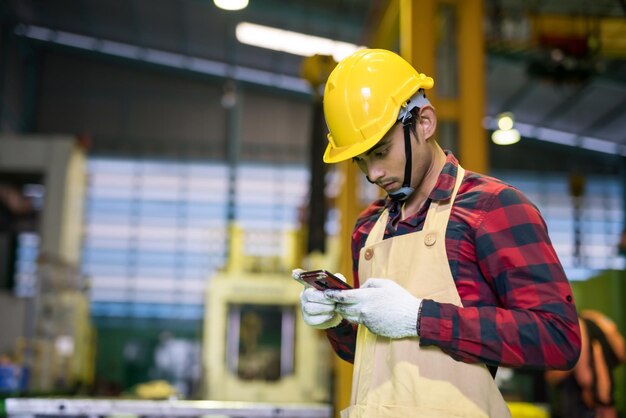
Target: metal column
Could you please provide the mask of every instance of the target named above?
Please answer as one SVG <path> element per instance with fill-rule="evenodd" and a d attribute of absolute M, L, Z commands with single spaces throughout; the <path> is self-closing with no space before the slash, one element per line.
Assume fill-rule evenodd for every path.
<path fill-rule="evenodd" d="M 435 87 L 429 96 L 438 113 L 439 120 L 457 123 L 459 128 L 457 156 L 464 167 L 474 171 L 486 173 L 489 167 L 488 160 L 488 141 L 482 125 L 485 109 L 485 89 L 484 72 L 485 51 L 482 24 L 483 0 L 400 0 L 400 54 L 420 71 L 435 78 Z M 437 49 L 443 45 L 437 43 L 437 38 L 443 38 L 438 32 L 441 28 L 437 23 L 440 17 L 439 8 L 443 5 L 454 7 L 454 26 L 457 37 L 451 41 L 456 45 L 447 45 L 457 51 L 456 88 L 452 89 L 458 92 L 456 97 L 442 98 L 440 92 L 442 88 L 436 84 L 443 69 L 437 67 Z"/>

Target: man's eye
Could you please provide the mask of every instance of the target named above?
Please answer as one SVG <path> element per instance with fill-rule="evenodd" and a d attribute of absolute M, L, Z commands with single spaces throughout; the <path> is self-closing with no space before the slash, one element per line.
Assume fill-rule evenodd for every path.
<path fill-rule="evenodd" d="M 378 150 L 373 154 L 378 158 L 383 157 L 387 154 L 388 150 L 388 148 L 385 148 Z"/>
<path fill-rule="evenodd" d="M 353 163 L 357 163 L 357 164 L 363 161 L 362 160 L 360 157 L 353 157 L 352 160 Z"/>

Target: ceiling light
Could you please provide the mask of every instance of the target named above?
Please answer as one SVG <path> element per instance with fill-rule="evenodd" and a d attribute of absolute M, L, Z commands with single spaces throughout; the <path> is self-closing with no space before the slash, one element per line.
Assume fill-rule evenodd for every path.
<path fill-rule="evenodd" d="M 492 136 L 492 140 L 495 144 L 500 145 L 511 145 L 517 143 L 520 139 L 520 133 L 516 130 L 513 129 L 509 130 L 497 130 L 493 132 Z"/>
<path fill-rule="evenodd" d="M 248 6 L 249 0 L 213 0 L 215 5 L 219 8 L 226 10 L 239 10 L 243 9 Z"/>
<path fill-rule="evenodd" d="M 497 122 L 498 124 L 499 129 L 504 130 L 509 130 L 513 128 L 513 119 L 510 114 L 504 114 L 499 117 Z"/>
<path fill-rule="evenodd" d="M 514 124 L 514 118 L 512 113 L 507 112 L 499 115 L 498 117 L 497 124 L 499 129 L 493 132 L 491 137 L 493 142 L 498 145 L 511 145 L 517 143 L 521 138 L 520 134 L 518 130 L 513 128 Z"/>
<path fill-rule="evenodd" d="M 245 22 L 240 22 L 236 28 L 236 37 L 239 42 L 254 46 L 293 54 L 302 56 L 325 55 L 331 55 L 338 62 L 355 51 L 364 47 L 353 44 L 291 31 L 274 28 Z"/>

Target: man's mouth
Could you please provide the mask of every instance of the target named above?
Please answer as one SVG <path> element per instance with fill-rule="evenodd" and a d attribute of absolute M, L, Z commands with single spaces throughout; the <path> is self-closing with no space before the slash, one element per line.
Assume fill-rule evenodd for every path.
<path fill-rule="evenodd" d="M 391 191 L 392 191 L 396 188 L 394 186 L 396 182 L 395 181 L 391 181 L 389 182 L 383 183 L 381 187 L 388 192 Z"/>

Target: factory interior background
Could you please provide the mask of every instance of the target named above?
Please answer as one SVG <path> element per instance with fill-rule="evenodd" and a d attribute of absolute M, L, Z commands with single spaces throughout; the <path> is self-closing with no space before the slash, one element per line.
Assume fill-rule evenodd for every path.
<path fill-rule="evenodd" d="M 380 193 L 348 163 L 325 167 L 320 158 L 327 141 L 319 88 L 343 52 L 363 46 L 411 52 L 410 62 L 436 80 L 432 100 L 440 115 L 438 141 L 469 169 L 494 175 L 522 190 L 541 210 L 556 250 L 574 290 L 577 307 L 601 310 L 626 334 L 625 209 L 626 157 L 626 3 L 622 0 L 251 0 L 243 10 L 222 10 L 211 0 L 4 0 L 0 8 L 0 397 L 247 401 L 271 405 L 286 402 L 321 405 L 330 417 L 349 400 L 349 366 L 334 356 L 323 334 L 305 326 L 299 312 L 300 285 L 289 277 L 295 267 L 324 268 L 350 275 L 349 238 L 355 216 Z M 496 380 L 507 401 L 550 413 L 551 393 L 540 372 L 500 369 Z M 292 48 L 288 36 L 293 32 L 329 39 L 336 52 Z M 279 49 L 269 49 L 246 31 L 255 28 L 278 29 Z M 623 365 L 615 371 L 618 410 L 626 417 L 626 371 Z M 506 146 L 494 142 L 504 130 L 517 133 L 520 141 Z M 511 116 L 512 126 L 499 126 L 503 116 Z"/>

